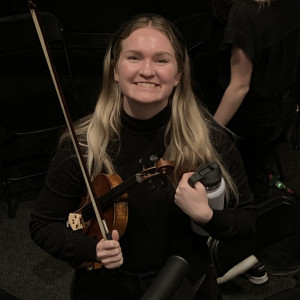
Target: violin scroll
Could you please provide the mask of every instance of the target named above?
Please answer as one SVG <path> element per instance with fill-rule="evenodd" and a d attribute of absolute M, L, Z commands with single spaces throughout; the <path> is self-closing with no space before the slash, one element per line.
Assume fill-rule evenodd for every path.
<path fill-rule="evenodd" d="M 136 180 L 139 184 L 140 183 L 152 177 L 154 177 L 160 175 L 169 175 L 172 171 L 174 166 L 174 162 L 165 160 L 162 158 L 159 159 L 155 156 L 151 156 L 150 158 L 151 162 L 155 160 L 155 165 L 152 167 L 144 169 L 140 172 L 136 174 Z"/>
<path fill-rule="evenodd" d="M 160 158 L 156 163 L 156 168 L 158 172 L 164 175 L 170 175 L 173 170 L 174 166 L 174 162 L 172 161 L 167 161 L 162 158 Z"/>

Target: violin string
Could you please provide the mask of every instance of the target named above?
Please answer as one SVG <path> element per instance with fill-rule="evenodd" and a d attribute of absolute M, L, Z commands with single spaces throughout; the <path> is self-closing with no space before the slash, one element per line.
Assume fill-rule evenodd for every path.
<path fill-rule="evenodd" d="M 156 167 L 151 167 L 147 169 L 130 177 L 115 187 L 105 194 L 97 198 L 96 200 L 100 206 L 101 210 L 105 210 L 110 204 L 112 199 L 115 199 L 119 197 L 126 192 L 126 189 L 135 183 L 140 183 L 144 181 L 145 179 L 149 178 L 149 174 L 151 173 L 150 177 L 155 176 L 160 174 L 160 172 L 154 172 L 156 171 Z M 92 203 L 88 203 L 76 211 L 75 213 L 81 214 L 81 215 L 86 222 L 94 217 L 94 210 L 92 206 Z M 150 172 L 150 173 L 145 174 L 145 171 Z"/>
<path fill-rule="evenodd" d="M 136 176 L 138 175 L 135 175 L 130 177 L 126 180 L 112 189 L 107 193 L 103 195 L 96 199 L 101 208 L 101 210 L 105 210 L 108 207 L 111 200 L 116 198 L 120 196 L 125 193 L 125 190 L 134 183 L 137 183 Z M 83 219 L 87 220 L 91 219 L 94 215 L 94 211 L 92 206 L 91 203 L 89 203 L 81 208 L 80 210 L 81 216 L 82 214 Z"/>
<path fill-rule="evenodd" d="M 132 176 L 122 183 L 111 190 L 107 193 L 103 195 L 96 199 L 102 210 L 104 210 L 108 207 L 112 200 L 114 200 L 122 195 L 129 186 L 136 182 L 135 176 Z M 93 210 L 89 202 L 89 204 L 85 206 L 82 212 L 82 214 L 83 218 L 88 220 L 92 218 L 94 214 Z"/>

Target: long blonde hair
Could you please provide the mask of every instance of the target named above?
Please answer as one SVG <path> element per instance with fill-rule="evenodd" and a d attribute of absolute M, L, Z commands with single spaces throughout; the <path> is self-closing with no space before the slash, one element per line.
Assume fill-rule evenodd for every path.
<path fill-rule="evenodd" d="M 119 85 L 114 79 L 114 68 L 118 61 L 122 48 L 122 41 L 128 37 L 131 33 L 139 28 L 150 26 L 163 33 L 170 41 L 174 49 L 178 67 L 178 72 L 182 74 L 179 84 L 175 88 L 169 100 L 171 104 L 171 117 L 167 125 L 164 138 L 166 150 L 165 149 L 164 159 L 171 160 L 175 162 L 172 180 L 174 185 L 176 186 L 184 172 L 195 171 L 198 166 L 205 162 L 216 162 L 220 165 L 224 179 L 227 184 L 227 192 L 232 192 L 237 197 L 237 190 L 233 181 L 223 166 L 217 154 L 210 141 L 210 132 L 207 121 L 203 113 L 200 109 L 191 86 L 190 62 L 184 41 L 182 37 L 178 31 L 170 21 L 158 15 L 144 15 L 137 16 L 125 23 L 113 37 L 106 53 L 103 66 L 103 80 L 102 89 L 96 105 L 94 113 L 84 120 L 76 129 L 78 135 L 86 135 L 87 145 L 87 166 L 92 178 L 101 172 L 114 173 L 114 167 L 108 154 L 107 149 L 110 141 L 119 142 L 121 129 L 120 114 L 122 107 L 122 94 Z"/>

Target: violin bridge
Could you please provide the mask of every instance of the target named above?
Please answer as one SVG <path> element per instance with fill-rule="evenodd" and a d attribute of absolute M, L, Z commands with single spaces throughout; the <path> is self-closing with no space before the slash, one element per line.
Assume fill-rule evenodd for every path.
<path fill-rule="evenodd" d="M 82 215 L 77 213 L 70 213 L 68 217 L 67 226 L 68 227 L 70 226 L 73 231 L 79 230 L 83 229 L 82 220 Z"/>

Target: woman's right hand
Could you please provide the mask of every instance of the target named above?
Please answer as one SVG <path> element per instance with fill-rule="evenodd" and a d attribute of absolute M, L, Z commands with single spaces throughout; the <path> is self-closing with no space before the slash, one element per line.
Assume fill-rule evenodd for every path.
<path fill-rule="evenodd" d="M 119 234 L 117 230 L 113 230 L 112 233 L 112 238 L 111 240 L 107 240 L 101 239 L 98 243 L 96 247 L 96 256 L 98 261 L 101 262 L 104 267 L 108 269 L 113 269 L 119 267 L 123 264 L 123 256 L 119 241 Z"/>

